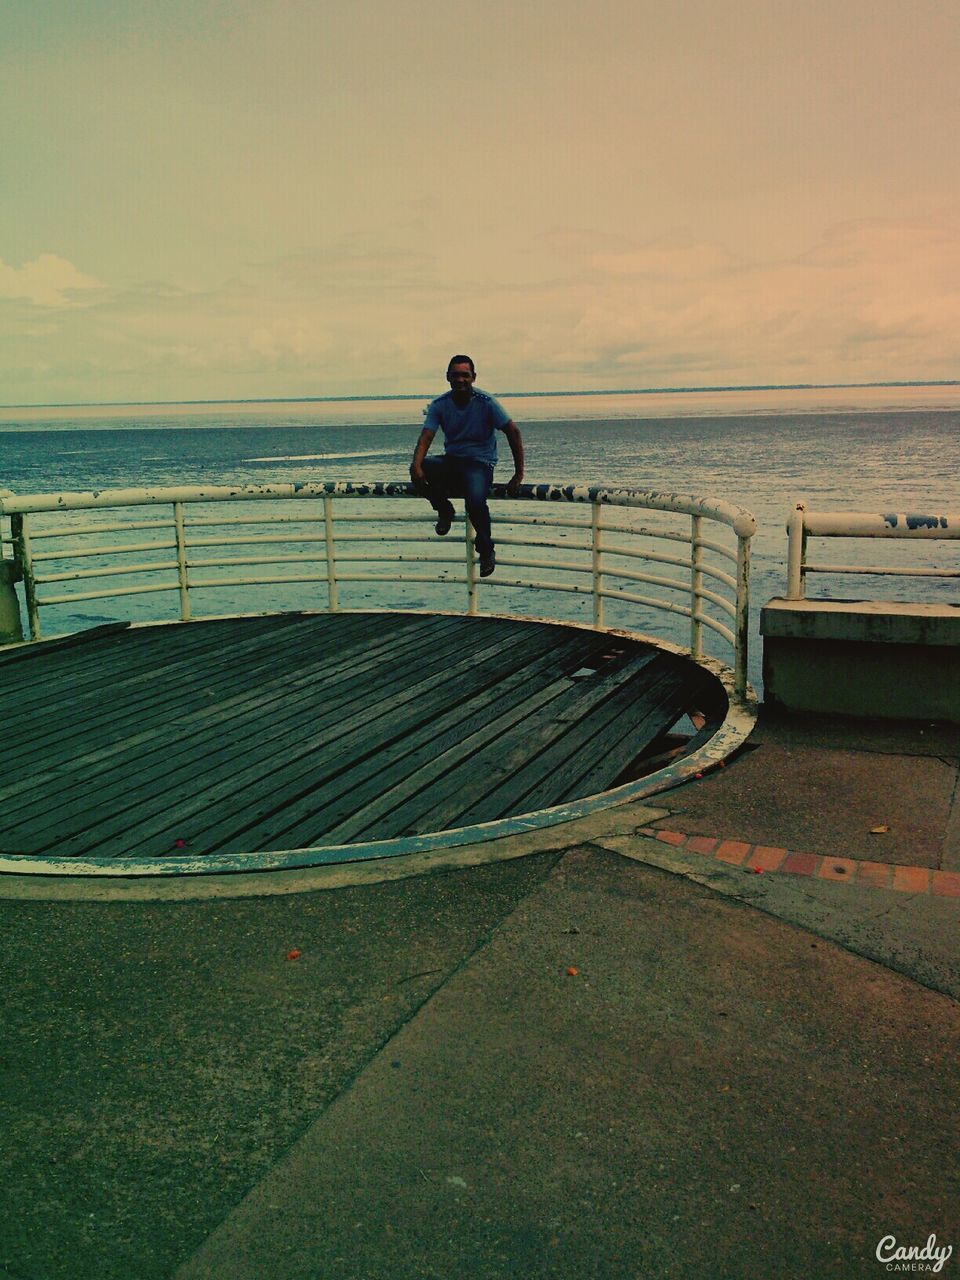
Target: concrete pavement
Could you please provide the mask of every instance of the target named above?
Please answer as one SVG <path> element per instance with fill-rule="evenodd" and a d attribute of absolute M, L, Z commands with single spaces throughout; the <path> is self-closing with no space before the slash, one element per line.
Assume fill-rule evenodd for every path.
<path fill-rule="evenodd" d="M 763 719 L 743 756 L 704 780 L 550 835 L 530 857 L 333 890 L 216 901 L 0 902 L 5 1009 L 0 1273 L 21 1280 L 84 1280 L 89 1277 L 369 1280 L 526 1277 L 868 1277 L 889 1274 L 875 1253 L 882 1238 L 954 1248 L 940 1275 L 956 1274 L 960 1239 L 956 1121 L 960 1099 L 960 898 L 752 867 L 694 851 L 692 837 L 809 852 L 819 870 L 831 856 L 951 872 L 958 754 L 954 732 Z"/>
<path fill-rule="evenodd" d="M 846 1277 L 880 1275 L 875 1249 L 886 1234 L 920 1242 L 957 1239 L 955 1118 L 960 1097 L 956 1067 L 960 1013 L 954 1003 L 855 955 L 674 876 L 584 847 L 569 851 L 470 964 L 455 974 L 183 1267 L 177 1280 L 276 1276 L 376 1280 L 398 1277 Z"/>

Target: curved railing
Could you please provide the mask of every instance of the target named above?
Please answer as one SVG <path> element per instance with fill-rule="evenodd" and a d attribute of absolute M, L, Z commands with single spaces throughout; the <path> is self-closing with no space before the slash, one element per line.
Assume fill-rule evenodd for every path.
<path fill-rule="evenodd" d="M 646 611 L 686 617 L 689 654 L 702 659 L 707 632 L 727 646 L 737 694 L 746 690 L 750 541 L 757 524 L 750 512 L 726 502 L 679 494 L 600 486 L 527 484 L 515 496 L 496 485 L 494 514 L 499 566 L 494 577 L 480 580 L 468 524 L 462 545 L 434 538 L 430 510 L 407 482 L 311 482 L 236 486 L 150 488 L 0 496 L 0 513 L 11 521 L 3 537 L 14 553 L 4 576 L 8 595 L 20 579 L 30 640 L 42 639 L 41 614 L 46 609 L 162 592 L 178 602 L 173 616 L 189 621 L 197 593 L 288 584 L 317 584 L 320 594 L 297 608 L 350 609 L 349 591 L 361 584 L 437 583 L 465 589 L 467 613 L 478 613 L 480 590 L 507 588 L 585 597 L 592 625 L 650 631 Z M 368 499 L 417 499 L 418 506 L 404 502 L 374 510 Z"/>

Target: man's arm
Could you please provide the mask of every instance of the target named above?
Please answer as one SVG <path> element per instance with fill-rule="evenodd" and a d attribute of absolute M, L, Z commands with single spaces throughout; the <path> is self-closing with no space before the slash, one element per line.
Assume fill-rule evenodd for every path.
<path fill-rule="evenodd" d="M 422 466 L 436 432 L 424 427 L 421 432 L 416 445 L 412 462 L 410 468 L 411 479 L 415 487 L 419 489 L 425 485 L 425 478 Z"/>
<path fill-rule="evenodd" d="M 504 433 L 507 439 L 514 461 L 514 475 L 508 483 L 508 493 L 516 494 L 523 480 L 524 472 L 524 448 L 521 433 L 511 419 L 503 428 Z"/>

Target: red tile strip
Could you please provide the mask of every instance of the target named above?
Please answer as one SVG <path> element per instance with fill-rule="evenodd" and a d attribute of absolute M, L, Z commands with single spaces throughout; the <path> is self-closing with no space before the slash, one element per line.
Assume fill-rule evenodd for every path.
<path fill-rule="evenodd" d="M 885 888 L 908 893 L 960 898 L 960 871 L 934 871 L 910 865 L 880 863 L 843 857 L 830 857 L 741 841 L 645 826 L 636 830 L 637 834 L 655 839 L 678 849 L 708 857 L 754 872 L 773 872 L 814 877 L 835 882 L 855 883 L 861 886 Z"/>
<path fill-rule="evenodd" d="M 785 848 L 755 845 L 749 859 L 749 866 L 762 871 L 775 871 L 780 869 L 787 856 L 788 852 Z"/>
<path fill-rule="evenodd" d="M 697 836 L 691 836 L 687 838 L 685 847 L 691 851 L 707 855 L 711 855 L 716 851 L 720 841 L 716 838 Z"/>
<path fill-rule="evenodd" d="M 857 862 L 852 859 L 837 857 L 824 857 L 818 876 L 823 879 L 852 883 L 856 876 Z"/>
<path fill-rule="evenodd" d="M 935 896 L 960 897 L 960 873 L 949 871 L 935 871 L 932 876 L 932 891 Z"/>
<path fill-rule="evenodd" d="M 788 854 L 781 869 L 785 873 L 806 876 L 813 876 L 817 873 L 821 859 L 812 853 L 795 852 Z"/>
<path fill-rule="evenodd" d="M 752 847 L 750 844 L 738 841 L 726 840 L 721 842 L 714 855 L 719 860 L 736 865 L 741 865 L 746 861 Z"/>
<path fill-rule="evenodd" d="M 893 870 L 893 887 L 900 891 L 926 894 L 930 892 L 931 872 L 926 868 L 901 865 L 894 865 Z"/>
<path fill-rule="evenodd" d="M 892 869 L 890 865 L 868 861 L 863 861 L 858 863 L 857 881 L 882 888 L 890 887 L 892 880 Z"/>

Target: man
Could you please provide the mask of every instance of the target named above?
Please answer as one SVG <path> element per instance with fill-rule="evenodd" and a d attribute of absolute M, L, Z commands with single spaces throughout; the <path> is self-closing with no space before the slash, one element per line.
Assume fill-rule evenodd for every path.
<path fill-rule="evenodd" d="M 481 578 L 489 576 L 495 570 L 496 560 L 488 505 L 497 457 L 496 430 L 502 430 L 506 437 L 514 460 L 514 473 L 508 485 L 508 492 L 516 495 L 524 475 L 524 451 L 520 432 L 501 405 L 490 395 L 475 388 L 476 372 L 472 359 L 465 355 L 454 355 L 448 364 L 447 377 L 451 390 L 430 403 L 426 411 L 425 422 L 416 446 L 410 472 L 414 487 L 429 500 L 438 517 L 435 526 L 436 535 L 444 536 L 449 532 L 455 513 L 450 496 L 464 497 L 467 514 L 476 533 L 475 547 L 479 557 Z M 445 450 L 441 457 L 428 458 L 427 454 L 438 428 L 443 430 Z"/>

